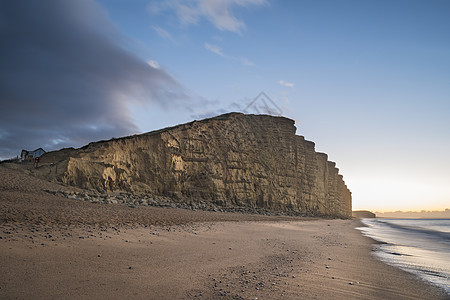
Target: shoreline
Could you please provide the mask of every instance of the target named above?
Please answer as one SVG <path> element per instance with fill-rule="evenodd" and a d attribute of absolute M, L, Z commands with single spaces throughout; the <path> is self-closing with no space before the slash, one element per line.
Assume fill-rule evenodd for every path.
<path fill-rule="evenodd" d="M 373 241 L 354 228 L 360 226 L 359 220 L 322 219 L 197 211 L 178 209 L 145 207 L 136 209 L 114 204 L 103 205 L 72 200 L 47 194 L 44 190 L 56 185 L 0 167 L 0 286 L 0 299 L 22 298 L 45 299 L 51 298 L 86 299 L 98 298 L 169 299 L 359 299 L 448 299 L 440 289 L 420 280 L 413 275 L 379 261 L 372 253 Z"/>
<path fill-rule="evenodd" d="M 440 227 L 445 228 L 446 224 L 439 223 L 442 219 L 415 219 L 411 220 L 403 219 L 392 219 L 394 225 L 398 224 L 399 227 L 373 224 L 385 224 L 384 221 L 379 223 L 373 219 L 366 219 L 361 221 L 363 225 L 357 228 L 363 235 L 375 241 L 373 254 L 376 258 L 384 263 L 395 267 L 405 271 L 428 283 L 441 289 L 446 293 L 448 298 L 450 298 L 450 290 L 448 284 L 448 261 L 449 257 L 448 252 L 448 243 L 445 238 L 441 238 L 441 234 L 445 235 L 445 232 L 438 231 Z M 407 226 L 417 226 L 418 230 L 414 231 L 413 227 Z M 430 226 L 427 231 L 427 225 Z M 431 225 L 427 222 L 432 222 Z"/>

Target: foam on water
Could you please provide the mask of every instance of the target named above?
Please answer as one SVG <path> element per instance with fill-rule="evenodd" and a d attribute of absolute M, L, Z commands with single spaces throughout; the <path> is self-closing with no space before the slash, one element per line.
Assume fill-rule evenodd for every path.
<path fill-rule="evenodd" d="M 358 228 L 363 234 L 383 243 L 375 246 L 375 255 L 384 262 L 420 276 L 421 278 L 443 288 L 450 296 L 450 219 L 363 219 L 362 222 L 367 226 Z"/>

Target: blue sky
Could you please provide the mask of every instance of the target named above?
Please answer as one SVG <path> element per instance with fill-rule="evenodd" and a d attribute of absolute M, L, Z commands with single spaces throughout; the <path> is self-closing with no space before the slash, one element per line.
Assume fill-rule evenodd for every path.
<path fill-rule="evenodd" d="M 233 108 L 232 103 L 244 105 L 249 102 L 261 91 L 265 91 L 283 110 L 284 114 L 297 120 L 297 133 L 315 142 L 317 150 L 328 153 L 331 160 L 335 160 L 353 194 L 355 209 L 371 209 L 380 210 L 444 208 L 450 206 L 450 15 L 450 3 L 446 1 L 222 1 L 229 12 L 230 20 L 219 15 L 197 13 L 190 23 L 177 14 L 184 5 L 198 12 L 202 1 L 174 1 L 162 6 L 157 2 L 134 2 L 133 7 L 121 5 L 122 1 L 115 2 L 101 2 L 116 25 L 128 36 L 136 39 L 136 47 L 143 59 L 155 61 L 195 94 L 214 103 L 202 109 L 196 108 L 193 114 L 174 110 L 166 113 L 158 108 L 149 106 L 136 116 L 140 129 L 144 131 L 191 120 L 192 115 Z"/>
<path fill-rule="evenodd" d="M 450 1 L 422 1 L 373 1 L 351 0 L 342 1 L 208 0 L 130 1 L 101 0 L 97 2 L 83 1 L 84 18 L 96 17 L 87 24 L 103 32 L 136 60 L 152 65 L 150 77 L 159 91 L 147 97 L 145 83 L 130 84 L 129 78 L 118 78 L 118 85 L 125 83 L 127 88 L 108 92 L 115 100 L 112 115 L 124 119 L 126 126 L 118 127 L 105 116 L 89 127 L 93 134 L 67 138 L 71 131 L 52 141 L 49 148 L 69 144 L 80 146 L 89 138 L 108 138 L 115 135 L 149 131 L 228 111 L 240 110 L 263 90 L 282 110 L 284 115 L 296 120 L 297 133 L 316 143 L 316 150 L 327 153 L 330 159 L 336 162 L 353 195 L 353 209 L 398 210 L 442 209 L 450 205 Z M 111 59 L 109 68 L 114 68 L 118 59 Z M 119 73 L 124 64 L 117 63 Z"/>

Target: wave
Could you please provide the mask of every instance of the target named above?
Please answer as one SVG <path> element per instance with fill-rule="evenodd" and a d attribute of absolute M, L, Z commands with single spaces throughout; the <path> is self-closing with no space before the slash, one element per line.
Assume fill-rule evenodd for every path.
<path fill-rule="evenodd" d="M 404 270 L 417 275 L 423 279 L 444 289 L 449 296 L 450 294 L 450 219 L 433 220 L 427 219 L 363 219 L 362 222 L 367 227 L 361 227 L 357 228 L 366 236 L 370 237 L 381 243 L 374 245 L 374 253 L 380 260 Z"/>
<path fill-rule="evenodd" d="M 385 220 L 376 220 L 374 221 L 390 227 L 401 230 L 413 233 L 418 233 L 425 234 L 429 236 L 437 237 L 443 239 L 447 241 L 450 241 L 450 233 L 431 229 L 429 228 L 417 226 L 405 225 L 398 224 L 391 222 L 393 221 Z"/>

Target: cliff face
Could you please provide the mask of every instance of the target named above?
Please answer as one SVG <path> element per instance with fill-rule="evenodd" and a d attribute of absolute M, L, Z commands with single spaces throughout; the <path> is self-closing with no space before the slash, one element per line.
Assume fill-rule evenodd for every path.
<path fill-rule="evenodd" d="M 80 149 L 71 151 L 69 156 L 55 164 L 49 170 L 47 175 L 67 184 L 103 192 L 112 191 L 124 191 L 171 197 L 178 201 L 211 201 L 215 204 L 230 207 L 236 206 L 255 207 L 284 211 L 289 210 L 298 211 L 314 215 L 325 215 L 341 217 L 351 217 L 351 194 L 333 162 L 328 162 L 326 154 L 315 152 L 314 144 L 295 134 L 294 121 L 286 118 L 261 115 L 245 115 L 237 113 L 232 113 L 209 119 L 190 123 L 145 134 L 107 141 L 94 143 Z M 47 160 L 57 154 L 49 153 Z"/>
<path fill-rule="evenodd" d="M 358 211 L 354 211 L 352 212 L 352 216 L 358 218 L 376 218 L 376 214 L 366 210 L 362 210 Z"/>

